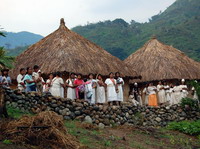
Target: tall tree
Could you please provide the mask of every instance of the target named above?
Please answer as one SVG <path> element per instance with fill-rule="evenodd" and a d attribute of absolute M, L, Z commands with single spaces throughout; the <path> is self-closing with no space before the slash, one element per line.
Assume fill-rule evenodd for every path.
<path fill-rule="evenodd" d="M 0 47 L 0 69 L 7 68 L 12 68 L 13 67 L 13 63 L 15 59 L 15 58 L 10 56 L 6 56 L 6 52 L 3 47 Z M 5 36 L 3 32 L 0 32 L 0 36 L 6 37 Z"/>

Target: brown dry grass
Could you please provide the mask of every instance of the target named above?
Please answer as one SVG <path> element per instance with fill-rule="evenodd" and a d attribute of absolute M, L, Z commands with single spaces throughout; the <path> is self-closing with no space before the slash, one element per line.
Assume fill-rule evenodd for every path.
<path fill-rule="evenodd" d="M 124 62 L 127 64 L 131 65 L 142 77 L 142 82 L 147 81 L 159 80 L 168 79 L 200 79 L 200 63 L 197 62 L 191 59 L 182 52 L 179 50 L 174 48 L 174 47 L 166 45 L 162 43 L 155 38 L 153 38 L 145 44 L 142 48 L 138 50 L 127 58 Z"/>
<path fill-rule="evenodd" d="M 86 75 L 90 73 L 100 74 L 107 75 L 111 72 L 115 72 L 120 71 L 123 76 L 130 76 L 134 77 L 137 76 L 137 73 L 126 65 L 126 64 L 103 49 L 90 41 L 86 39 L 74 32 L 70 30 L 66 27 L 63 19 L 61 19 L 61 23 L 59 28 L 55 31 L 35 44 L 31 46 L 24 52 L 16 58 L 15 68 L 11 72 L 11 76 L 15 78 L 19 72 L 19 69 L 29 66 L 32 67 L 37 64 L 37 65 L 41 66 L 41 70 L 45 73 L 49 73 L 58 71 L 63 72 L 63 71 L 79 73 Z"/>
<path fill-rule="evenodd" d="M 5 126 L 1 126 L 2 131 L 4 136 L 6 136 L 13 142 L 20 143 L 24 142 L 33 145 L 40 146 L 44 148 L 53 148 L 58 149 L 60 148 L 77 149 L 81 147 L 80 143 L 78 142 L 76 138 L 67 133 L 66 127 L 64 126 L 63 119 L 62 117 L 58 115 L 54 112 L 46 111 L 47 112 L 42 112 L 35 116 L 25 116 L 21 118 L 18 120 L 11 121 L 7 124 L 2 124 Z M 50 126 L 49 128 L 45 129 L 35 129 L 31 128 L 34 126 Z M 18 127 L 22 127 L 20 126 L 26 126 L 29 128 L 18 129 Z"/>

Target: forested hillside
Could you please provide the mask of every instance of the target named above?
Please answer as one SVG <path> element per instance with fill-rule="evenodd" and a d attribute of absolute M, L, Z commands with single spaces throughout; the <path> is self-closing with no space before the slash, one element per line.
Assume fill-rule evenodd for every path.
<path fill-rule="evenodd" d="M 146 41 L 150 39 L 152 35 L 156 35 L 158 39 L 165 43 L 173 46 L 181 50 L 191 57 L 197 60 L 200 60 L 200 24 L 200 0 L 178 0 L 163 12 L 156 15 L 151 18 L 148 23 L 139 23 L 132 20 L 129 24 L 122 19 L 117 19 L 113 21 L 109 21 L 101 22 L 94 24 L 89 24 L 85 26 L 78 26 L 72 29 L 78 33 L 90 40 L 101 46 L 109 52 L 114 55 L 120 58 L 120 59 L 124 59 L 132 53 L 143 45 Z"/>

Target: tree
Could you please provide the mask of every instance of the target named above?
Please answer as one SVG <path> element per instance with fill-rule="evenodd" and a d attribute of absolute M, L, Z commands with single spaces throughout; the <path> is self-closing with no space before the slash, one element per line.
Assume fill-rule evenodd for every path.
<path fill-rule="evenodd" d="M 11 68 L 14 66 L 12 65 L 15 59 L 15 58 L 10 56 L 6 56 L 6 52 L 3 47 L 0 47 L 0 69 L 7 68 Z M 0 31 L 0 36 L 6 37 L 5 36 L 2 32 L 1 33 Z"/>

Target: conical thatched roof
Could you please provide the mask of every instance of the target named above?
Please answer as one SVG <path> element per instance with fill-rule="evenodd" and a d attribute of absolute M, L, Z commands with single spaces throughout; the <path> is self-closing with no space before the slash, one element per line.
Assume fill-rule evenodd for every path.
<path fill-rule="evenodd" d="M 176 49 L 171 46 L 166 45 L 160 42 L 154 37 L 145 44 L 142 48 L 138 50 L 127 58 L 124 62 L 128 64 L 134 68 L 142 77 L 142 82 L 147 81 L 171 79 L 183 79 L 181 78 L 190 79 L 199 79 L 200 77 L 200 63 L 197 62 L 193 60 L 188 57 L 182 52 L 180 50 Z"/>
<path fill-rule="evenodd" d="M 138 74 L 130 68 L 128 68 L 126 64 L 103 49 L 90 41 L 86 39 L 74 32 L 68 29 L 65 25 L 64 19 L 61 19 L 60 23 L 60 27 L 55 31 L 35 44 L 31 46 L 24 52 L 16 58 L 15 68 L 12 72 L 14 78 L 16 76 L 20 68 L 29 66 L 33 67 L 33 65 L 40 65 L 42 72 L 47 73 L 59 71 L 61 72 L 63 71 L 79 73 L 86 75 L 89 73 L 100 73 L 107 76 L 109 72 L 114 72 L 119 71 L 125 76 L 130 76 L 134 77 Z"/>

